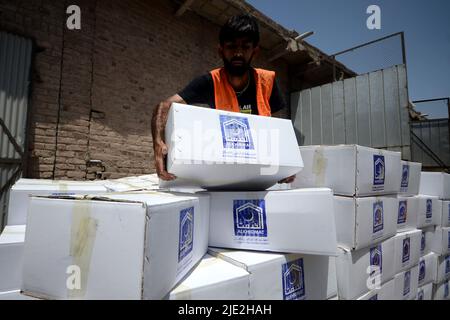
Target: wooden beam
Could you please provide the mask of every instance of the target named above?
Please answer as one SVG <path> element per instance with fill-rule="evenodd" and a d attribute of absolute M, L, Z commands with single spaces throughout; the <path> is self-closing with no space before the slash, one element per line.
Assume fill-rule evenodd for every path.
<path fill-rule="evenodd" d="M 185 0 L 185 1 L 176 12 L 175 15 L 177 17 L 181 17 L 189 8 L 193 3 L 196 0 Z"/>

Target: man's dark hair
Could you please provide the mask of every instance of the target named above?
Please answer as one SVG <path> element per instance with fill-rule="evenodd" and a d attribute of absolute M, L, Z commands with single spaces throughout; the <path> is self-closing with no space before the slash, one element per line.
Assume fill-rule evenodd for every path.
<path fill-rule="evenodd" d="M 248 14 L 232 16 L 223 26 L 220 31 L 219 39 L 222 46 L 226 41 L 232 41 L 238 38 L 247 38 L 251 40 L 254 46 L 258 46 L 260 38 L 258 24 L 252 16 Z"/>

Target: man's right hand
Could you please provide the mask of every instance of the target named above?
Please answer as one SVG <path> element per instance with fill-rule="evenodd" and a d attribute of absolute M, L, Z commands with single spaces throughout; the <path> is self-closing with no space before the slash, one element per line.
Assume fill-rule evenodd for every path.
<path fill-rule="evenodd" d="M 186 102 L 177 94 L 173 96 L 162 102 L 155 107 L 154 110 L 151 124 L 155 162 L 155 166 L 157 174 L 159 178 L 166 181 L 170 181 L 176 179 L 176 176 L 168 172 L 166 168 L 166 159 L 168 152 L 168 148 L 164 141 L 165 141 L 164 133 L 170 107 L 172 103 L 179 103 L 186 104 Z"/>

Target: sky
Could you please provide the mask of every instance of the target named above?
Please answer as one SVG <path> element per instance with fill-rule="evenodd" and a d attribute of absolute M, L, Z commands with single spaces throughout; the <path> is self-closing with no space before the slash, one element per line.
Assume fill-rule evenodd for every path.
<path fill-rule="evenodd" d="M 295 0 L 246 0 L 253 6 L 278 23 L 290 30 L 294 30 L 301 34 L 308 31 L 314 31 L 314 34 L 305 40 L 329 55 L 397 32 L 405 31 L 405 38 L 409 93 L 410 101 L 448 97 L 450 96 L 450 1 L 446 0 Z M 400 42 L 397 37 L 376 46 L 372 46 L 359 52 L 341 56 L 341 61 L 359 73 L 364 73 L 401 63 L 402 59 Z M 366 22 L 370 15 L 366 12 L 369 5 L 378 5 L 381 11 L 381 30 L 368 30 Z M 429 106 L 418 104 L 418 110 L 427 113 L 433 118 L 447 117 L 448 113 L 445 107 L 445 103 L 435 103 Z"/>

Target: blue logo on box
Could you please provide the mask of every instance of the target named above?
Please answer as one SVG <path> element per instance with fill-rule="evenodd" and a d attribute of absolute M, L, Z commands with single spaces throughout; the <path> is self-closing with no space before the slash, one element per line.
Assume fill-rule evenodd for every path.
<path fill-rule="evenodd" d="M 382 249 L 381 245 L 379 245 L 370 249 L 370 266 L 377 267 L 378 267 L 381 275 L 382 271 Z M 372 270 L 370 274 L 371 278 L 374 275 L 375 271 L 376 270 Z"/>
<path fill-rule="evenodd" d="M 448 249 L 450 249 L 450 231 L 448 231 Z"/>
<path fill-rule="evenodd" d="M 448 209 L 448 221 L 450 224 L 450 204 L 449 202 Z"/>
<path fill-rule="evenodd" d="M 410 238 L 407 238 L 403 240 L 402 258 L 402 262 L 404 263 L 408 261 L 409 261 L 410 257 Z"/>
<path fill-rule="evenodd" d="M 404 279 L 404 283 L 403 296 L 405 296 L 410 293 L 411 275 L 411 271 L 409 270 L 405 272 Z"/>
<path fill-rule="evenodd" d="M 379 232 L 379 231 L 383 230 L 383 215 L 384 217 L 383 210 L 383 203 L 382 201 L 378 201 L 373 204 L 373 233 Z"/>
<path fill-rule="evenodd" d="M 422 230 L 421 241 L 421 252 L 422 254 L 425 249 L 426 243 L 426 241 L 425 232 L 423 231 Z"/>
<path fill-rule="evenodd" d="M 381 190 L 384 188 L 385 178 L 385 157 L 381 155 L 374 155 L 374 178 L 373 182 L 374 186 L 374 190 Z"/>
<path fill-rule="evenodd" d="M 299 300 L 305 298 L 304 268 L 303 261 L 302 257 L 300 259 L 293 261 L 287 263 L 282 265 L 282 271 L 283 293 L 283 300 Z"/>
<path fill-rule="evenodd" d="M 432 218 L 432 201 L 431 199 L 427 199 L 426 202 L 426 219 Z"/>
<path fill-rule="evenodd" d="M 180 215 L 179 238 L 179 246 L 178 261 L 180 262 L 184 258 L 191 253 L 193 248 L 194 224 L 194 207 L 189 207 L 191 208 L 184 209 L 180 211 Z"/>
<path fill-rule="evenodd" d="M 405 164 L 407 165 L 403 165 L 402 172 L 401 188 L 405 188 L 404 189 L 408 188 L 409 176 L 409 165 Z"/>
<path fill-rule="evenodd" d="M 223 147 L 226 149 L 241 150 L 253 150 L 254 148 L 253 140 L 251 134 L 249 123 L 247 118 L 234 116 L 220 115 L 221 132 L 222 132 Z"/>
<path fill-rule="evenodd" d="M 423 289 L 420 289 L 418 292 L 417 300 L 424 300 L 424 293 Z"/>
<path fill-rule="evenodd" d="M 425 277 L 426 269 L 425 260 L 421 260 L 419 264 L 419 282 L 423 281 Z"/>
<path fill-rule="evenodd" d="M 267 237 L 267 224 L 266 219 L 265 200 L 261 199 L 255 200 L 234 200 L 233 207 L 234 224 L 235 236 L 258 237 Z"/>
<path fill-rule="evenodd" d="M 450 255 L 447 255 L 445 258 L 445 272 L 446 276 L 448 274 L 450 274 Z"/>
<path fill-rule="evenodd" d="M 403 201 L 399 201 L 398 218 L 397 224 L 402 224 L 406 222 L 407 216 L 407 201 L 405 200 Z"/>

